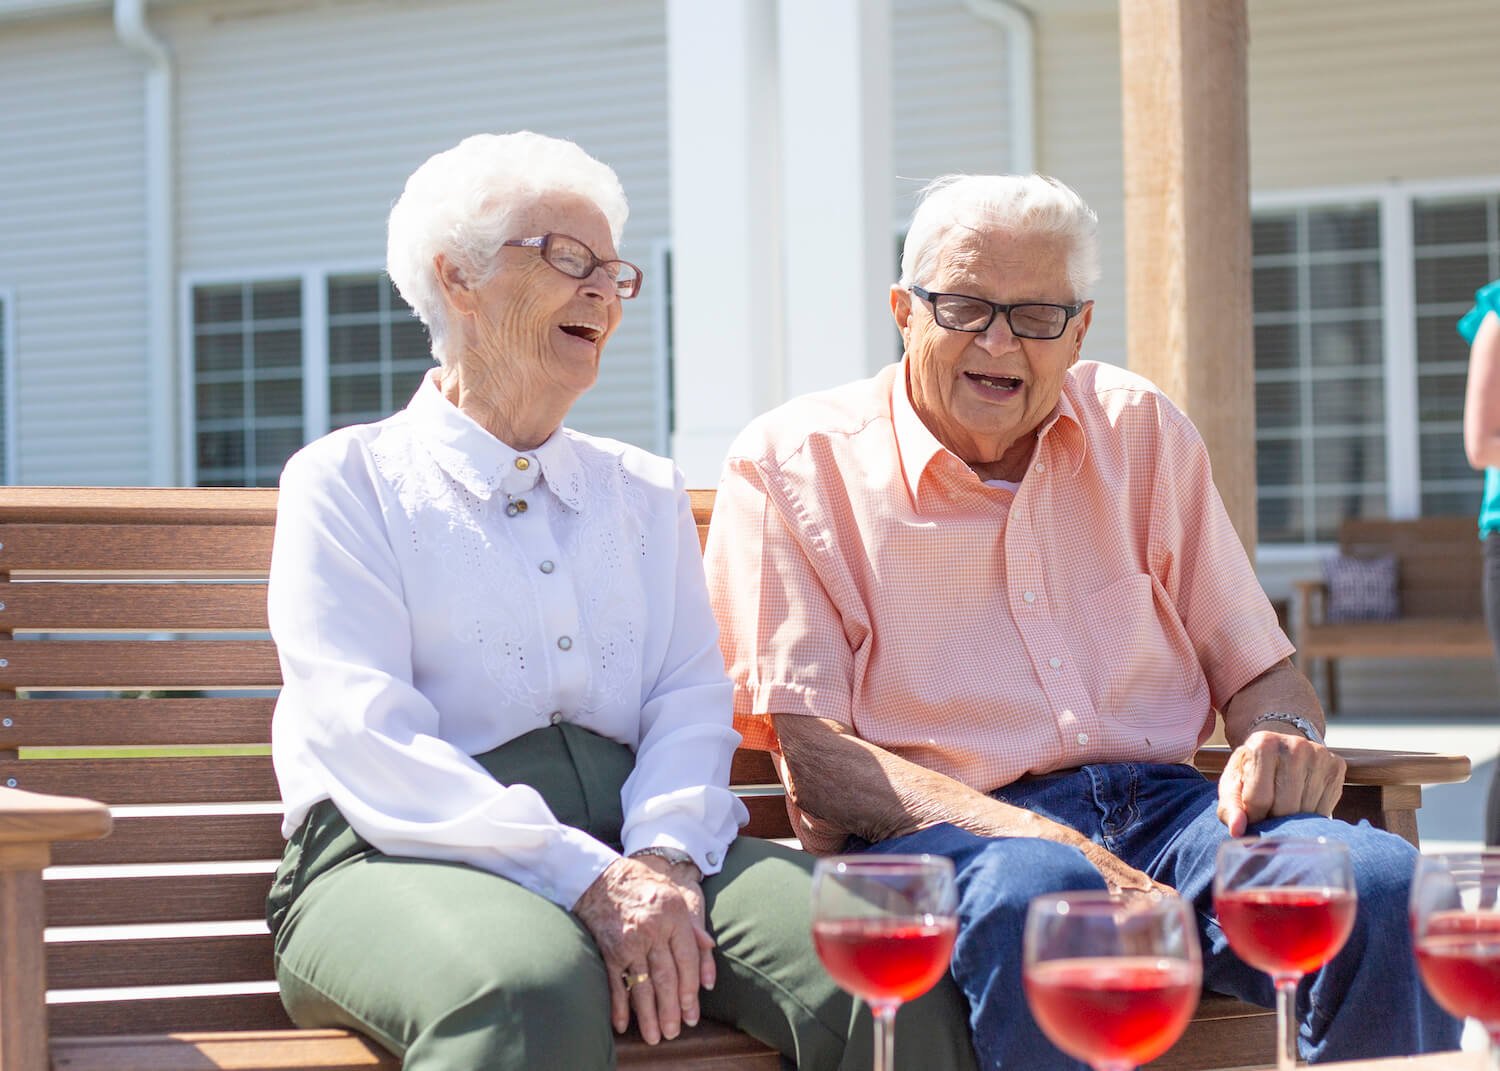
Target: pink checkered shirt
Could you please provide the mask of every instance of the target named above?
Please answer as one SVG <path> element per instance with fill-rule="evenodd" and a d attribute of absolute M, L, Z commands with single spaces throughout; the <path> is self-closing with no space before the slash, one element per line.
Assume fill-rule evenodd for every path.
<path fill-rule="evenodd" d="M 1082 361 L 1069 372 L 1059 406 L 1043 425 L 1028 469 L 1016 492 L 987 485 L 923 426 L 906 395 L 903 361 L 867 380 L 792 401 L 757 420 L 735 441 L 719 488 L 705 555 L 711 593 L 735 695 L 736 724 L 748 745 L 777 750 L 769 713 L 814 715 L 840 723 L 871 742 L 986 793 L 1025 775 L 1105 761 L 1185 762 L 1213 729 L 1213 710 L 1292 651 L 1214 489 L 1206 449 L 1192 423 L 1149 382 L 1116 366 Z M 836 850 L 845 834 L 802 818 L 803 842 L 814 851 Z"/>

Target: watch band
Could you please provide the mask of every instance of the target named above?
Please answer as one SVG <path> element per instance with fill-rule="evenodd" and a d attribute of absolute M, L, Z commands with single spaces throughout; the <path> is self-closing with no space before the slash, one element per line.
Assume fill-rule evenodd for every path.
<path fill-rule="evenodd" d="M 1257 726 L 1269 721 L 1275 721 L 1290 724 L 1311 741 L 1326 746 L 1323 735 L 1311 721 L 1299 715 L 1282 711 L 1271 711 L 1260 714 L 1252 720 L 1248 727 L 1248 731 L 1254 731 Z"/>
<path fill-rule="evenodd" d="M 689 865 L 699 870 L 695 861 L 689 853 L 681 849 L 659 845 L 645 847 L 630 853 L 632 858 L 647 855 L 659 857 L 674 865 Z"/>

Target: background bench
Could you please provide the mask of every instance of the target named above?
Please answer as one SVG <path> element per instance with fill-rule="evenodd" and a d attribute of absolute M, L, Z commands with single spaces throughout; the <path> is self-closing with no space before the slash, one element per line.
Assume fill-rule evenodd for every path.
<path fill-rule="evenodd" d="M 71 1071 L 162 1071 L 169 1068 L 386 1068 L 399 1064 L 373 1045 L 342 1031 L 292 1031 L 272 984 L 271 943 L 262 920 L 267 889 L 281 849 L 278 796 L 266 742 L 280 670 L 266 628 L 264 584 L 277 499 L 271 490 L 0 488 L 0 1071 L 41 1071 L 48 1066 Z M 1464 757 L 1349 753 L 1351 781 L 1339 814 L 1370 819 L 1415 841 L 1420 784 L 1462 780 L 1469 771 Z M 1187 1037 L 1154 1068 L 1215 1068 L 1262 1062 L 1272 1050 L 1270 1013 L 1207 995 Z M 777 1055 L 732 1030 L 706 1024 L 656 1049 L 628 1037 L 620 1045 L 620 1066 L 675 1071 L 778 1069 Z M 741 751 L 733 777 L 752 814 L 751 835 L 790 836 L 783 798 L 766 755 Z M 694 492 L 701 532 L 712 506 L 712 492 Z M 1226 752 L 1207 751 L 1198 760 L 1209 771 L 1222 767 Z"/>
<path fill-rule="evenodd" d="M 1397 560 L 1400 618 L 1392 621 L 1360 621 L 1331 623 L 1326 620 L 1327 586 L 1322 580 L 1296 581 L 1292 614 L 1292 639 L 1297 648 L 1296 664 L 1319 684 L 1329 714 L 1338 710 L 1337 660 L 1348 657 L 1381 658 L 1423 657 L 1493 659 L 1493 651 L 1483 618 L 1481 546 L 1475 517 L 1433 517 L 1407 520 L 1347 519 L 1340 527 L 1339 554 L 1368 559 L 1394 554 Z"/>

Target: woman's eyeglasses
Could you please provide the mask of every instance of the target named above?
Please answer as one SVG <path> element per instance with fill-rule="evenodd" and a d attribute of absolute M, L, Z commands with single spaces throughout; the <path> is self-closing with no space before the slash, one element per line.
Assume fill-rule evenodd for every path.
<path fill-rule="evenodd" d="M 1006 305 L 967 295 L 931 292 L 922 287 L 913 285 L 910 292 L 931 303 L 936 324 L 947 329 L 972 333 L 981 333 L 988 329 L 997 314 L 1005 314 L 1011 333 L 1020 338 L 1042 340 L 1056 339 L 1062 335 L 1069 321 L 1085 307 L 1086 302 L 1070 305 L 1031 302 Z"/>
<path fill-rule="evenodd" d="M 584 242 L 572 237 L 557 233 L 550 233 L 546 235 L 505 241 L 503 245 L 538 249 L 543 260 L 562 273 L 574 279 L 586 279 L 598 268 L 602 268 L 611 281 L 618 296 L 622 299 L 634 298 L 639 291 L 643 277 L 641 270 L 635 265 L 623 260 L 600 260 Z"/>

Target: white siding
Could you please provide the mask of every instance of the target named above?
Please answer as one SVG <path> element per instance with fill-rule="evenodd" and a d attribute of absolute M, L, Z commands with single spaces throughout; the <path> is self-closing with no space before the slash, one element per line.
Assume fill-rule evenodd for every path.
<path fill-rule="evenodd" d="M 666 233 L 665 17 L 659 0 L 592 0 L 569 3 L 567 19 L 548 0 L 452 0 L 418 6 L 373 2 L 297 6 L 274 13 L 175 9 L 156 22 L 179 62 L 182 271 L 190 276 L 335 264 L 377 269 L 383 264 L 385 218 L 405 178 L 423 159 L 471 133 L 527 128 L 574 139 L 618 171 L 633 209 L 620 255 L 648 265 L 653 242 Z M 577 405 L 569 424 L 658 449 L 657 426 L 664 399 L 657 380 L 655 326 L 647 300 L 631 305 L 605 356 L 600 384 Z"/>
<path fill-rule="evenodd" d="M 117 43 L 107 16 L 70 19 L 0 25 L 0 150 L 0 285 L 13 293 L 19 452 L 13 478 L 27 484 L 141 484 L 149 478 L 144 253 L 143 72 Z"/>
<path fill-rule="evenodd" d="M 893 152 L 897 191 L 894 212 L 895 225 L 904 230 L 914 208 L 914 194 L 930 179 L 950 172 L 999 173 L 1009 169 L 1008 91 L 1005 35 L 997 26 L 975 14 L 959 0 L 895 0 L 893 7 Z"/>
<path fill-rule="evenodd" d="M 1493 0 L 1428 0 L 1416 6 L 1406 0 L 1258 0 L 1250 6 L 1249 86 L 1252 188 L 1257 191 L 1500 174 L 1500 55 L 1500 4 Z"/>

